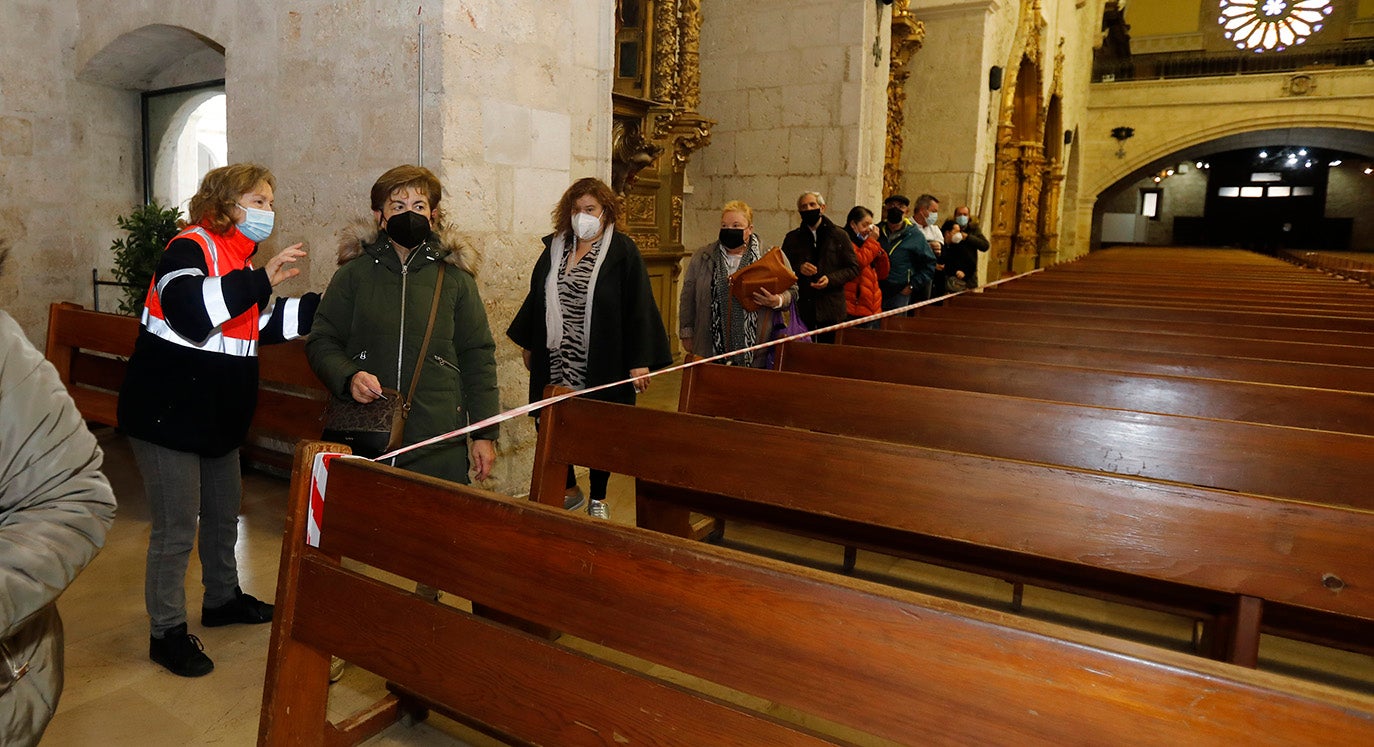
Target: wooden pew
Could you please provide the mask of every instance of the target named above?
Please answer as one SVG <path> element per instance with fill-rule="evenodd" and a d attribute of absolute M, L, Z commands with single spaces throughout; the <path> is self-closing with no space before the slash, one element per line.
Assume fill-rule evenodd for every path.
<path fill-rule="evenodd" d="M 1022 311 L 1011 313 L 968 304 L 959 306 L 927 306 L 916 310 L 917 318 L 932 318 L 950 321 L 963 320 L 978 322 L 1010 322 L 1020 325 L 1034 325 L 1045 327 L 1109 330 L 1128 333 L 1143 331 L 1196 336 L 1236 338 L 1368 347 L 1374 346 L 1374 332 L 1358 332 L 1335 330 L 1217 323 L 1197 321 L 1179 321 L 1163 322 L 1139 319 L 1114 318 Z"/>
<path fill-rule="evenodd" d="M 1148 324 L 1134 330 L 1097 329 L 1064 325 L 1053 326 L 1021 322 L 1014 316 L 1008 319 L 983 321 L 957 316 L 949 317 L 890 317 L 882 321 L 882 329 L 902 332 L 936 334 L 983 339 L 1067 344 L 1112 349 L 1259 359 L 1360 367 L 1374 367 L 1374 348 L 1359 345 L 1327 344 L 1302 341 L 1186 335 L 1176 334 Z"/>
<path fill-rule="evenodd" d="M 1201 310 L 1242 310 L 1275 313 L 1299 313 L 1322 317 L 1344 317 L 1374 320 L 1374 312 L 1366 301 L 1314 300 L 1290 300 L 1279 297 L 1260 298 L 1199 291 L 1188 295 L 1136 294 L 1104 288 L 1093 292 L 1084 291 L 1071 294 L 1054 294 L 1008 284 L 987 291 L 988 295 L 1033 299 L 1051 298 L 1078 301 L 1109 303 L 1128 303 L 1144 301 L 1151 306 Z"/>
<path fill-rule="evenodd" d="M 914 558 L 1023 583 L 1179 611 L 1199 618 L 1214 614 L 1231 617 L 1223 642 L 1228 660 L 1253 666 L 1257 660 L 1258 636 L 1270 609 L 1304 618 L 1314 630 L 1355 633 L 1345 647 L 1374 652 L 1374 570 L 1374 512 L 1310 504 L 819 433 L 684 414 L 653 411 L 574 399 L 547 408 L 542 416 L 530 497 L 561 507 L 562 477 L 571 463 L 637 477 L 640 526 L 686 536 L 685 509 L 765 524 L 847 545 Z"/>
<path fill-rule="evenodd" d="M 861 329 L 845 329 L 837 333 L 837 341 L 844 345 L 920 351 L 1076 366 L 1111 371 L 1122 371 L 1296 386 L 1374 393 L 1374 368 L 1258 359 L 1217 357 L 1201 353 L 1171 353 L 1117 349 L 1112 347 L 1001 339 L 985 339 L 933 333 Z"/>
<path fill-rule="evenodd" d="M 1082 317 L 1153 320 L 1164 323 L 1187 322 L 1201 322 L 1366 332 L 1374 332 L 1374 319 L 1286 312 L 1270 312 L 1250 310 L 1166 308 L 1153 305 L 1146 298 L 1128 302 L 1102 303 L 1042 298 L 1027 298 L 986 292 L 979 294 L 962 294 L 946 300 L 946 304 L 955 308 L 974 306 L 1006 313 L 1008 319 L 1022 312 L 1050 313 Z"/>
<path fill-rule="evenodd" d="M 1374 510 L 1374 495 L 1366 491 L 1374 482 L 1374 436 L 1308 430 L 1094 407 L 982 393 L 716 365 L 699 365 L 683 371 L 679 402 L 680 412 L 902 443 L 926 447 L 1274 497 Z"/>
<path fill-rule="evenodd" d="M 320 549 L 304 544 L 311 444 L 298 449 L 260 723 L 260 746 L 353 744 L 393 719 L 402 703 L 393 696 L 337 725 L 326 723 L 329 654 L 338 655 L 414 694 L 439 711 L 517 744 L 801 745 L 867 742 L 876 738 L 904 744 L 1114 744 L 1149 739 L 1167 743 L 1292 744 L 1319 735 L 1338 744 L 1374 741 L 1374 700 L 1276 676 L 1186 657 L 582 517 L 358 460 L 339 460 L 331 468 Z M 503 609 L 596 644 L 588 654 L 497 624 L 341 567 L 340 556 Z M 596 655 L 608 649 L 741 694 L 738 702 L 723 700 Z M 775 705 L 795 714 L 804 726 L 772 716 Z"/>
<path fill-rule="evenodd" d="M 140 326 L 137 318 L 87 310 L 76 304 L 61 302 L 51 304 L 45 357 L 53 364 L 86 421 L 116 428 L 118 395 Z M 289 469 L 290 457 L 271 447 L 272 440 L 292 444 L 303 439 L 319 438 L 323 425 L 323 410 L 328 394 L 306 363 L 303 339 L 282 344 L 262 346 L 259 351 L 259 401 L 244 450 L 251 459 Z"/>
<path fill-rule="evenodd" d="M 1222 380 L 1102 370 L 1055 364 L 902 350 L 789 342 L 778 347 L 776 367 L 783 371 L 980 392 L 1145 412 L 1374 435 L 1374 394 Z"/>

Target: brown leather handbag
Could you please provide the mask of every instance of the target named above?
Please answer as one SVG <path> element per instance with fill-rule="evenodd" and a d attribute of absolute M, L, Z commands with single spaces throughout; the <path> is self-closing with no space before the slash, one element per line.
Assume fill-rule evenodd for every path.
<path fill-rule="evenodd" d="M 789 289 L 797 280 L 795 273 L 791 270 L 780 247 L 773 247 L 755 262 L 739 269 L 729 276 L 731 293 L 747 311 L 755 311 L 761 308 L 753 299 L 755 290 L 764 289 L 774 294 L 780 294 Z"/>
<path fill-rule="evenodd" d="M 405 425 L 432 335 L 442 289 L 445 265 L 440 261 L 427 325 L 408 393 L 403 398 L 397 389 L 382 388 L 382 396 L 370 403 L 362 403 L 332 395 L 326 406 L 324 415 L 325 423 L 322 440 L 348 445 L 355 455 L 374 458 L 401 447 Z"/>

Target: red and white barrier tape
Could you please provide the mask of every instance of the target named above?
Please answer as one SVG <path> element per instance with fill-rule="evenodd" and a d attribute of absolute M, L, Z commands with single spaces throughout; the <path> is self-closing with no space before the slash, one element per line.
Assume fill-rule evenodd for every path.
<path fill-rule="evenodd" d="M 969 290 L 948 294 L 905 306 L 803 333 L 760 343 L 750 347 L 692 361 L 651 372 L 643 377 L 631 377 L 594 387 L 563 393 L 497 414 L 462 428 L 403 447 L 375 458 L 374 461 L 384 461 L 408 452 L 467 434 L 538 410 L 564 400 L 616 387 L 644 378 L 650 378 L 682 370 L 694 366 L 734 357 L 743 353 L 761 350 L 787 342 L 860 325 L 907 312 L 936 302 L 973 291 Z M 1002 279 L 981 286 L 987 288 L 1039 272 L 1040 268 Z"/>

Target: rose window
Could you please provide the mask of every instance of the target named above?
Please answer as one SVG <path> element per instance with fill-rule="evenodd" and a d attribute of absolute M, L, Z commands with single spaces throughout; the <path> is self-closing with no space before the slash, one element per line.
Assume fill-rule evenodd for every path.
<path fill-rule="evenodd" d="M 1332 0 L 1219 0 L 1220 14 L 1218 19 L 1224 30 L 1224 35 L 1239 49 L 1257 52 L 1282 51 L 1291 46 L 1304 43 L 1310 35 L 1320 31 L 1326 18 L 1332 11 Z"/>

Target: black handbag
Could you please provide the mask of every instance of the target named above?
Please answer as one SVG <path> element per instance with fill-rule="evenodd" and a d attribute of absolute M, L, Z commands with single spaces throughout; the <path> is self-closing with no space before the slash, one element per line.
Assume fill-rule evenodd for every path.
<path fill-rule="evenodd" d="M 324 411 L 325 426 L 322 433 L 322 440 L 347 445 L 355 455 L 374 458 L 390 452 L 402 445 L 405 423 L 408 416 L 431 338 L 441 294 L 445 265 L 440 261 L 427 325 L 408 393 L 403 398 L 397 389 L 382 388 L 382 396 L 370 403 L 360 403 L 355 400 L 332 396 Z"/>

